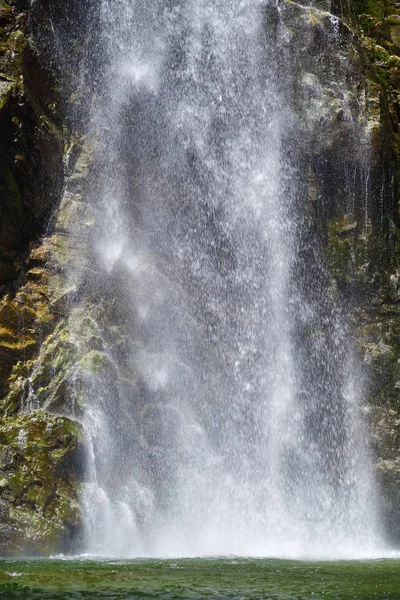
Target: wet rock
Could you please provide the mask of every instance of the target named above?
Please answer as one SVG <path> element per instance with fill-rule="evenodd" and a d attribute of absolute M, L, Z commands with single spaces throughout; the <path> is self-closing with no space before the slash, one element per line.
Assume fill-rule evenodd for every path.
<path fill-rule="evenodd" d="M 2 132 L 0 144 L 0 286 L 13 280 L 21 272 L 20 254 L 27 249 L 31 241 L 39 236 L 47 219 L 61 192 L 63 180 L 63 158 L 64 144 L 62 128 L 55 120 L 55 81 L 51 71 L 43 68 L 29 34 L 26 6 L 21 2 L 10 2 L 3 5 L 0 17 L 0 125 Z"/>
<path fill-rule="evenodd" d="M 67 418 L 51 415 L 43 411 L 38 411 L 29 415 L 11 419 L 0 419 L 0 471 L 0 554 L 5 556 L 38 555 L 46 555 L 50 553 L 70 551 L 79 543 L 79 534 L 81 527 L 81 516 L 78 498 L 78 487 L 83 466 L 83 452 L 82 433 L 79 425 Z"/>

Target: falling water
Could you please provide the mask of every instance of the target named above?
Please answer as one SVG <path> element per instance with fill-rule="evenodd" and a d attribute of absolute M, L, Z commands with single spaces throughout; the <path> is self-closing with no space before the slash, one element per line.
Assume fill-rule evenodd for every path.
<path fill-rule="evenodd" d="M 300 176 L 293 146 L 296 118 L 287 93 L 289 75 L 279 68 L 276 35 L 271 34 L 280 6 L 256 0 L 169 0 L 101 2 L 99 44 L 103 71 L 90 127 L 96 150 L 97 185 L 93 209 L 98 218 L 90 246 L 96 273 L 90 283 L 98 304 L 106 307 L 96 325 L 107 349 L 107 364 L 85 379 L 84 390 L 87 401 L 85 424 L 89 449 L 84 499 L 88 553 L 111 555 L 247 555 L 325 557 L 371 554 L 378 542 L 375 502 L 359 402 L 362 384 L 345 329 L 345 320 L 334 300 L 316 243 L 311 243 L 300 201 Z"/>

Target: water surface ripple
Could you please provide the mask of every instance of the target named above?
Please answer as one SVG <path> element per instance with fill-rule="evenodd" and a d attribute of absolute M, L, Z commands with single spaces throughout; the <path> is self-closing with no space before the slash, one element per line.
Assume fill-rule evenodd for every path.
<path fill-rule="evenodd" d="M 236 600 L 281 599 L 345 600 L 400 599 L 400 562 L 395 559 L 368 561 L 324 562 L 307 562 L 266 559 L 229 558 L 173 559 L 151 560 L 146 559 L 126 560 L 41 560 L 1 560 L 0 565 L 0 598 L 10 600 L 84 600 L 105 599 L 109 600 L 164 599 L 184 600 L 232 599 Z"/>

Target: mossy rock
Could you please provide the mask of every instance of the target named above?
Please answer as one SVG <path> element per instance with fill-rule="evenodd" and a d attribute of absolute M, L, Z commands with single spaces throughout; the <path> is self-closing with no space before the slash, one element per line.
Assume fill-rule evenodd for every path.
<path fill-rule="evenodd" d="M 21 416 L 14 419 L 0 419 L 0 456 L 3 460 L 0 469 L 0 554 L 9 556 L 26 555 L 47 555 L 57 552 L 71 552 L 78 543 L 81 530 L 81 514 L 78 497 L 79 484 L 81 480 L 84 461 L 83 437 L 81 427 L 75 422 L 65 417 L 52 415 L 43 411 L 37 411 L 28 416 Z"/>
<path fill-rule="evenodd" d="M 82 358 L 78 365 L 83 371 L 89 374 L 94 375 L 101 373 L 112 373 L 116 375 L 116 370 L 110 359 L 104 352 L 100 352 L 97 350 L 91 350 Z"/>

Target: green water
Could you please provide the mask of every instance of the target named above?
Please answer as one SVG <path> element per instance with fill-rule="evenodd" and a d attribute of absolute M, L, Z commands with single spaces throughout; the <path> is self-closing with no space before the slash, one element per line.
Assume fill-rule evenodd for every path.
<path fill-rule="evenodd" d="M 182 559 L 113 561 L 67 560 L 0 560 L 0 598 L 8 600 L 65 600 L 74 599 L 89 600 L 100 599 L 115 600 L 142 599 L 247 600 L 270 599 L 355 599 L 359 600 L 384 599 L 400 599 L 400 561 L 392 560 L 310 563 L 283 560 L 231 558 L 218 559 Z"/>

